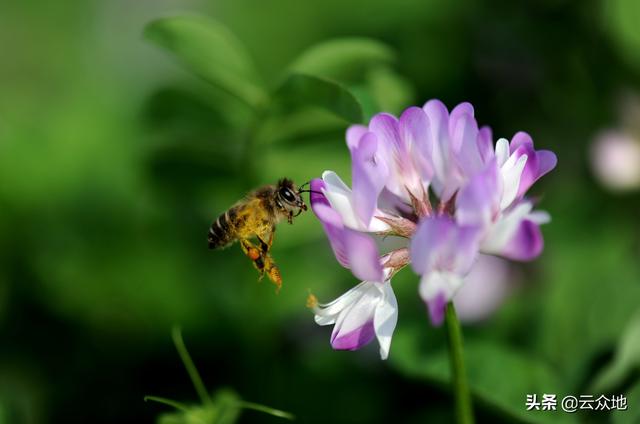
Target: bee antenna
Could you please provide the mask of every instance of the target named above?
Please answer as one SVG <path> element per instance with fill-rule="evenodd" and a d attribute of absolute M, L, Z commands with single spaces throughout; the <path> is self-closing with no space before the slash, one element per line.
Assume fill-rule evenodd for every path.
<path fill-rule="evenodd" d="M 298 187 L 298 191 L 301 192 L 304 187 L 310 184 L 310 181 L 308 181 L 304 183 Z"/>
<path fill-rule="evenodd" d="M 299 190 L 299 193 L 305 193 L 305 192 L 317 194 L 324 195 L 322 192 L 317 191 L 309 189 L 304 189 L 306 190 Z"/>

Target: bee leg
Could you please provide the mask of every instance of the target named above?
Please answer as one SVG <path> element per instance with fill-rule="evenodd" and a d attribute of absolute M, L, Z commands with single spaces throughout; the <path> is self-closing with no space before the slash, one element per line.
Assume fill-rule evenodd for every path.
<path fill-rule="evenodd" d="M 258 271 L 260 275 L 259 280 L 261 280 L 264 274 L 265 270 L 265 264 L 264 257 L 260 250 L 248 240 L 244 239 L 240 241 L 241 247 L 246 256 L 253 261 L 254 266 Z"/>
<path fill-rule="evenodd" d="M 261 255 L 265 256 L 267 255 L 270 249 L 271 243 L 269 243 L 265 242 L 260 236 L 257 237 L 260 244 Z"/>
<path fill-rule="evenodd" d="M 251 241 L 244 239 L 242 239 L 240 243 L 242 249 L 246 256 L 250 258 L 253 262 L 261 256 L 260 250 L 255 246 L 251 242 Z"/>
<path fill-rule="evenodd" d="M 293 224 L 293 212 L 289 212 L 288 217 L 287 216 L 288 222 L 289 224 Z"/>
<path fill-rule="evenodd" d="M 276 294 L 280 291 L 282 284 L 282 278 L 279 269 L 276 265 L 271 256 L 267 254 L 265 257 L 264 266 L 264 270 L 272 283 L 276 285 Z"/>

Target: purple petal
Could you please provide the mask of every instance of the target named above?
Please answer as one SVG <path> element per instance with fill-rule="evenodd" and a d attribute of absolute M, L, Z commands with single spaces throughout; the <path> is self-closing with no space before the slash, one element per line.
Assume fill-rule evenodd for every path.
<path fill-rule="evenodd" d="M 435 298 L 427 302 L 428 311 L 432 325 L 437 326 L 443 325 L 444 318 L 447 302 L 446 297 L 444 293 L 439 293 Z"/>
<path fill-rule="evenodd" d="M 330 207 L 330 204 L 323 193 L 323 189 L 325 188 L 325 184 L 323 180 L 319 178 L 315 178 L 310 181 L 310 187 L 311 191 L 310 196 L 310 202 L 312 207 L 318 204 L 323 204 Z"/>
<path fill-rule="evenodd" d="M 542 176 L 549 172 L 556 166 L 557 158 L 553 152 L 545 150 L 535 151 L 533 141 L 530 135 L 524 132 L 518 132 L 513 137 L 510 144 L 510 152 L 518 157 L 527 154 L 527 161 L 521 177 L 517 195 L 518 198 L 522 197 L 531 186 Z"/>
<path fill-rule="evenodd" d="M 338 262 L 347 269 L 349 266 L 349 261 L 344 242 L 344 227 L 340 215 L 333 209 L 322 191 L 325 187 L 325 183 L 320 179 L 313 179 L 310 183 L 310 201 L 312 210 L 321 223 L 329 241 L 331 247 Z"/>
<path fill-rule="evenodd" d="M 422 220 L 411 242 L 410 248 L 411 252 L 411 263 L 413 270 L 421 276 L 435 270 L 442 270 L 462 274 L 466 273 L 477 256 L 480 228 L 473 226 L 459 226 L 449 218 L 442 216 Z"/>
<path fill-rule="evenodd" d="M 373 320 L 370 320 L 361 327 L 355 329 L 345 334 L 339 334 L 332 335 L 331 342 L 333 349 L 338 350 L 347 350 L 351 351 L 356 350 L 369 343 L 375 338 L 375 332 L 373 322 Z"/>
<path fill-rule="evenodd" d="M 449 130 L 449 134 L 454 134 L 458 125 L 459 121 L 462 117 L 468 116 L 472 118 L 474 117 L 474 109 L 472 105 L 467 102 L 463 102 L 454 107 L 450 114 L 448 132 Z"/>
<path fill-rule="evenodd" d="M 448 140 L 448 119 L 449 121 L 448 111 L 445 105 L 440 100 L 429 100 L 423 107 L 429 121 L 429 125 L 431 142 L 430 143 L 434 148 L 443 146 L 443 141 Z"/>
<path fill-rule="evenodd" d="M 517 198 L 521 197 L 533 184 L 537 178 L 538 165 L 538 161 L 536 153 L 532 146 L 522 145 L 511 154 L 518 158 L 524 155 L 527 155 L 527 159 L 523 171 L 522 171 L 519 184 Z"/>
<path fill-rule="evenodd" d="M 352 160 L 353 198 L 354 207 L 357 215 L 365 225 L 369 224 L 376 208 L 378 196 L 384 187 L 389 174 L 387 166 L 385 162 L 376 159 L 376 155 L 378 143 L 378 139 L 375 134 L 371 132 L 367 132 L 361 138 L 358 146 L 352 150 Z"/>
<path fill-rule="evenodd" d="M 360 125 L 352 125 L 347 129 L 346 133 L 346 137 L 347 145 L 350 150 L 358 146 L 361 138 L 368 130 L 366 126 Z"/>
<path fill-rule="evenodd" d="M 530 135 L 525 132 L 521 131 L 516 133 L 512 139 L 510 143 L 510 151 L 512 155 L 518 148 L 523 147 L 529 149 L 533 149 L 533 141 Z"/>
<path fill-rule="evenodd" d="M 547 150 L 537 150 L 538 164 L 538 178 L 539 178 L 554 169 L 557 164 L 557 159 L 556 155 L 552 152 Z"/>
<path fill-rule="evenodd" d="M 404 143 L 405 149 L 403 152 L 406 157 L 401 159 L 411 161 L 416 164 L 421 177 L 426 180 L 430 180 L 433 175 L 433 167 L 431 163 L 432 147 L 432 140 L 429 136 L 429 121 L 426 114 L 421 108 L 415 107 L 411 107 L 404 111 L 399 120 L 400 135 Z"/>
<path fill-rule="evenodd" d="M 456 199 L 456 220 L 462 225 L 476 225 L 483 226 L 488 225 L 499 210 L 500 204 L 501 187 L 496 159 L 494 158 L 488 163 L 483 171 L 475 175 L 460 191 Z"/>
<path fill-rule="evenodd" d="M 344 240 L 344 235 L 345 229 L 342 224 L 342 220 L 339 214 L 329 206 L 328 206 L 320 202 L 312 203 L 312 209 L 320 221 L 326 234 L 337 261 L 345 268 L 349 268 L 349 259 Z"/>
<path fill-rule="evenodd" d="M 311 206 L 314 213 L 319 219 L 328 238 L 336 259 L 343 266 L 350 269 L 357 278 L 367 281 L 383 281 L 383 271 L 380 263 L 378 250 L 374 240 L 366 234 L 344 227 L 342 220 L 338 212 L 332 209 L 327 199 L 322 193 L 325 183 L 319 179 L 313 179 L 311 183 Z"/>
<path fill-rule="evenodd" d="M 539 225 L 529 220 L 525 219 L 521 223 L 514 235 L 507 243 L 503 249 L 502 256 L 513 260 L 528 261 L 535 259 L 542 252 L 544 245 L 542 234 Z"/>
<path fill-rule="evenodd" d="M 344 227 L 342 235 L 345 250 L 348 260 L 349 266 L 354 276 L 363 281 L 379 282 L 383 282 L 383 270 L 380 262 L 378 249 L 373 238 L 366 234 L 362 233 Z"/>
<path fill-rule="evenodd" d="M 449 235 L 451 227 L 455 225 L 452 220 L 435 217 L 423 219 L 411 240 L 410 248 L 411 258 L 411 265 L 413 269 L 417 274 L 422 275 L 432 271 L 436 263 L 438 251 L 448 242 Z"/>
<path fill-rule="evenodd" d="M 443 193 L 446 188 L 447 183 L 450 176 L 451 147 L 449 144 L 449 129 L 448 124 L 449 118 L 448 111 L 445 105 L 438 100 L 429 100 L 423 107 L 429 121 L 429 132 L 430 144 L 432 148 L 432 152 L 422 152 L 426 156 L 431 156 L 431 164 L 433 165 L 434 177 L 432 181 L 432 186 L 434 190 L 441 198 L 444 202 L 449 198 L 443 198 L 443 194 L 449 195 L 449 193 Z"/>
<path fill-rule="evenodd" d="M 493 136 L 490 127 L 485 126 L 480 129 L 478 139 L 478 150 L 480 154 L 482 161 L 486 163 L 495 156 L 493 145 Z"/>
<path fill-rule="evenodd" d="M 378 137 L 379 141 L 382 145 L 383 148 L 401 150 L 403 146 L 399 131 L 398 120 L 393 115 L 386 113 L 379 113 L 370 120 L 369 127 L 369 131 L 374 132 Z"/>
<path fill-rule="evenodd" d="M 454 132 L 451 133 L 452 145 L 457 157 L 457 162 L 465 175 L 469 176 L 474 174 L 480 170 L 483 164 L 478 145 L 479 132 L 476 121 L 473 116 L 464 114 L 460 116 L 457 121 Z"/>

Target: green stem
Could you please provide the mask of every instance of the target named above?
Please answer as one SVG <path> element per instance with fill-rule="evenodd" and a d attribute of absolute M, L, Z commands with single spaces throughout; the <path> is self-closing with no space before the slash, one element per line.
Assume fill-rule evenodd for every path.
<path fill-rule="evenodd" d="M 179 402 L 167 398 L 149 395 L 144 397 L 144 401 L 152 401 L 173 407 L 184 412 L 189 412 L 189 410 L 187 406 Z"/>
<path fill-rule="evenodd" d="M 205 405 L 212 406 L 213 404 L 212 400 L 207 390 L 204 385 L 197 369 L 190 356 L 182 338 L 181 329 L 177 326 L 172 329 L 172 336 L 175 346 L 188 373 L 196 391 L 201 400 Z"/>
<path fill-rule="evenodd" d="M 448 337 L 453 389 L 455 398 L 455 403 L 456 419 L 458 424 L 473 424 L 474 420 L 470 392 L 465 367 L 463 355 L 463 343 L 461 327 L 457 318 L 453 302 L 447 303 L 445 319 Z"/>
<path fill-rule="evenodd" d="M 290 420 L 294 420 L 295 419 L 294 415 L 288 412 L 272 408 L 259 404 L 254 403 L 252 402 L 240 401 L 237 405 L 242 408 L 246 409 L 250 409 L 262 412 L 278 417 Z"/>

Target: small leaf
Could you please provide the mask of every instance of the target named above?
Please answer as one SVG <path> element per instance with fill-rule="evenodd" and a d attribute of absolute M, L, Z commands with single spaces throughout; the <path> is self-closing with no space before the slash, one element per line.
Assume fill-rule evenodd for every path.
<path fill-rule="evenodd" d="M 208 18 L 197 16 L 179 16 L 156 20 L 147 25 L 144 30 L 144 36 L 151 41 L 173 53 L 187 68 L 205 80 L 254 107 L 264 102 L 267 96 L 265 89 L 259 82 L 258 74 L 253 64 L 249 54 L 241 43 L 228 29 L 218 22 Z"/>
<path fill-rule="evenodd" d="M 232 424 L 237 421 L 241 413 L 241 408 L 239 405 L 241 399 L 233 390 L 224 388 L 226 389 L 220 389 L 215 392 L 213 396 L 213 402 L 218 413 L 216 421 L 216 424 Z"/>
<path fill-rule="evenodd" d="M 293 63 L 290 68 L 293 72 L 319 76 L 340 81 L 362 80 L 367 70 L 374 66 L 393 63 L 395 59 L 395 54 L 391 48 L 385 44 L 374 39 L 362 38 L 342 38 L 321 43 L 311 47 L 301 54 Z"/>
<path fill-rule="evenodd" d="M 291 110 L 307 106 L 314 106 L 322 108 L 329 111 L 348 122 L 357 123 L 362 122 L 363 116 L 362 107 L 355 97 L 346 88 L 335 82 L 315 76 L 300 74 L 292 74 L 285 81 L 276 93 L 276 98 L 286 109 Z"/>
<path fill-rule="evenodd" d="M 630 321 L 620 339 L 617 347 L 613 361 L 604 368 L 597 376 L 591 386 L 590 392 L 597 393 L 610 392 L 618 386 L 622 384 L 630 372 L 634 369 L 640 367 L 640 311 L 633 317 Z"/>

